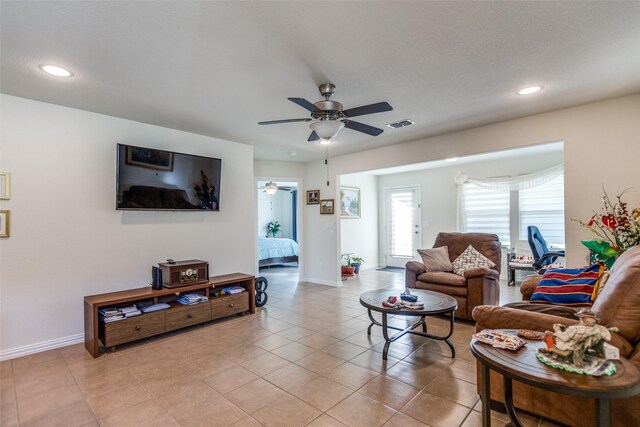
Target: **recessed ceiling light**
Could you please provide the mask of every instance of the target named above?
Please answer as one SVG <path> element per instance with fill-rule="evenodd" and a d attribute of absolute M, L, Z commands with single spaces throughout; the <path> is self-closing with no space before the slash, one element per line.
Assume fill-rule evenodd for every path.
<path fill-rule="evenodd" d="M 288 153 L 291 157 L 295 157 L 297 154 L 296 152 L 292 151 Z"/>
<path fill-rule="evenodd" d="M 531 86 L 518 90 L 516 93 L 520 95 L 525 95 L 532 94 L 538 92 L 543 89 L 543 86 Z"/>
<path fill-rule="evenodd" d="M 446 158 L 445 161 L 450 162 L 456 162 L 458 159 L 458 157 L 452 157 L 450 158 Z"/>
<path fill-rule="evenodd" d="M 64 68 L 53 65 L 47 64 L 43 64 L 39 66 L 41 70 L 49 74 L 60 77 L 69 77 L 73 75 L 74 74 L 70 71 Z"/>

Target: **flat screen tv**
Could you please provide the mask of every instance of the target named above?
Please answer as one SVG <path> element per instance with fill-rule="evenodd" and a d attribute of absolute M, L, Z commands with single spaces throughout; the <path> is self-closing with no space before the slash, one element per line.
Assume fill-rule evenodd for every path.
<path fill-rule="evenodd" d="M 220 203 L 221 159 L 173 152 L 149 148 L 118 144 L 117 149 L 117 168 L 116 172 L 117 188 L 117 196 L 116 209 L 127 210 L 182 210 L 219 211 Z"/>

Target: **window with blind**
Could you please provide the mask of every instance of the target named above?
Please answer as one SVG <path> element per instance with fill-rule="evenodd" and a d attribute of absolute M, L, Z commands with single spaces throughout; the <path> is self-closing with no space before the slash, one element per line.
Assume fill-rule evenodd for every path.
<path fill-rule="evenodd" d="M 519 191 L 519 236 L 521 240 L 527 240 L 527 225 L 535 225 L 539 228 L 542 235 L 549 245 L 564 245 L 564 177 L 561 175 L 546 183 L 529 189 Z"/>
<path fill-rule="evenodd" d="M 415 249 L 413 243 L 413 231 L 412 227 L 415 222 L 414 213 L 414 191 L 403 191 L 399 192 L 391 192 L 390 197 L 391 229 L 390 228 L 391 256 L 406 257 L 412 257 L 413 253 Z"/>
<path fill-rule="evenodd" d="M 461 218 L 461 231 L 468 232 L 494 233 L 498 235 L 502 245 L 510 245 L 510 191 L 498 191 L 477 186 L 473 184 L 462 184 L 460 220 Z"/>

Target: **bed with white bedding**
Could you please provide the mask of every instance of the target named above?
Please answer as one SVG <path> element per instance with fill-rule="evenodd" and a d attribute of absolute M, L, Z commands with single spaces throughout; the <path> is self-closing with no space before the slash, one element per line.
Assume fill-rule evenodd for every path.
<path fill-rule="evenodd" d="M 258 243 L 259 267 L 294 262 L 298 262 L 299 247 L 297 242 L 291 239 L 285 238 L 274 238 L 258 237 Z"/>

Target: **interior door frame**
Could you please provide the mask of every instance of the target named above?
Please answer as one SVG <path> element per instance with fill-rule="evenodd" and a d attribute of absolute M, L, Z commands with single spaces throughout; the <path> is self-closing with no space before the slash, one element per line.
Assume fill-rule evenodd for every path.
<path fill-rule="evenodd" d="M 299 246 L 298 265 L 298 282 L 304 277 L 304 239 L 303 198 L 299 196 L 304 182 L 301 178 L 287 177 L 261 176 L 254 176 L 254 191 L 253 195 L 254 199 L 254 246 L 255 276 L 259 277 L 258 243 L 258 236 L 257 232 L 258 224 L 258 203 L 257 192 L 259 181 L 290 182 L 296 182 L 298 191 L 298 196 L 296 201 L 297 241 Z"/>
<path fill-rule="evenodd" d="M 389 241 L 388 236 L 388 215 L 387 194 L 392 191 L 404 189 L 412 189 L 416 191 L 417 197 L 417 210 L 416 221 L 418 232 L 418 236 L 416 239 L 416 250 L 422 242 L 422 223 L 421 219 L 422 205 L 421 199 L 422 193 L 420 184 L 412 184 L 414 185 L 391 186 L 382 188 L 382 207 L 383 205 L 382 214 L 382 227 L 383 233 L 382 258 L 384 262 L 384 266 L 388 266 L 388 258 L 387 254 Z M 409 259 L 406 261 L 417 260 L 417 252 Z"/>

